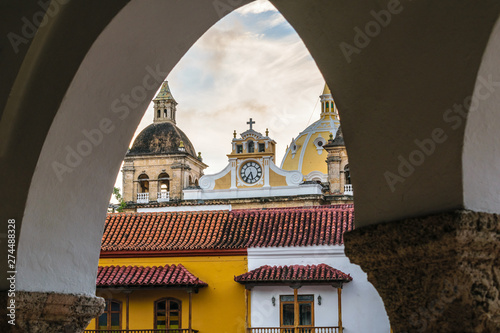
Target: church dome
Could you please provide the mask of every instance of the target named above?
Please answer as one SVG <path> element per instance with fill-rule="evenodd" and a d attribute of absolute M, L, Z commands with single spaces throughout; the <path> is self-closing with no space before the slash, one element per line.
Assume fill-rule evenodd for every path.
<path fill-rule="evenodd" d="M 132 147 L 127 154 L 127 156 L 162 154 L 171 154 L 183 152 L 183 150 L 194 157 L 196 157 L 196 152 L 187 135 L 174 124 L 170 122 L 158 122 L 150 125 L 143 130 L 141 132 L 136 138 Z M 182 148 L 181 141 L 182 141 L 184 148 Z"/>
<path fill-rule="evenodd" d="M 321 179 L 325 178 L 328 172 L 326 163 L 327 153 L 323 146 L 327 144 L 331 134 L 335 137 L 340 124 L 338 113 L 328 86 L 326 86 L 321 96 L 322 110 L 320 119 L 309 126 L 296 137 L 292 141 L 286 152 L 280 167 L 286 170 L 297 170 L 303 174 L 306 180 L 313 180 L 313 177 L 321 174 L 325 175 Z"/>

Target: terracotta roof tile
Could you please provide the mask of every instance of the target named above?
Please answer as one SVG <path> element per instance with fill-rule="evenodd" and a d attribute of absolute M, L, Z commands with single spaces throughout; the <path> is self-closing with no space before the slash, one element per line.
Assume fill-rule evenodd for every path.
<path fill-rule="evenodd" d="M 203 287 L 208 285 L 192 274 L 182 264 L 176 265 L 155 266 L 151 267 L 145 266 L 99 266 L 96 283 L 96 287 L 116 287 L 120 286 L 137 287 Z"/>
<path fill-rule="evenodd" d="M 192 250 L 240 249 L 256 247 L 310 246 L 315 245 L 339 245 L 343 243 L 343 233 L 354 229 L 354 211 L 351 205 L 340 205 L 338 206 L 303 208 L 287 208 L 267 210 L 247 210 L 192 212 L 130 213 L 118 213 L 108 214 L 106 219 L 101 248 L 102 252 L 117 251 L 159 251 Z"/>
<path fill-rule="evenodd" d="M 292 283 L 328 283 L 339 282 L 346 283 L 352 281 L 352 277 L 326 264 L 320 264 L 318 265 L 306 265 L 276 266 L 262 266 L 249 272 L 245 273 L 234 278 L 235 281 L 244 284 L 261 284 Z"/>

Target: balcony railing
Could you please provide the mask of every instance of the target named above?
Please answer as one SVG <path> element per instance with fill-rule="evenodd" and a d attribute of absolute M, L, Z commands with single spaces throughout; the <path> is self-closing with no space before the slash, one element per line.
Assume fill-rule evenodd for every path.
<path fill-rule="evenodd" d="M 137 193 L 137 203 L 149 203 L 149 193 Z"/>
<path fill-rule="evenodd" d="M 190 332 L 189 328 L 169 328 L 167 329 L 160 329 L 154 330 L 156 329 L 146 330 L 88 330 L 82 331 L 85 333 L 190 333 L 188 332 L 198 333 L 198 330 L 191 330 Z"/>
<path fill-rule="evenodd" d="M 158 192 L 157 195 L 157 201 L 160 202 L 168 202 L 169 200 L 169 192 Z"/>
<path fill-rule="evenodd" d="M 339 333 L 339 327 L 323 327 L 305 326 L 303 327 L 296 327 L 298 328 L 290 327 L 270 327 L 248 328 L 247 333 Z"/>
<path fill-rule="evenodd" d="M 344 194 L 347 195 L 353 195 L 353 191 L 352 184 L 347 184 L 345 185 L 344 186 Z"/>

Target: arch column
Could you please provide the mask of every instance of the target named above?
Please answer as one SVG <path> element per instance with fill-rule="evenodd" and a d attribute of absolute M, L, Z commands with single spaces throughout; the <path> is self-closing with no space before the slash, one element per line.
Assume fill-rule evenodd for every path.
<path fill-rule="evenodd" d="M 102 305 L 95 296 L 95 281 L 104 221 L 113 183 L 130 141 L 153 95 L 169 72 L 197 39 L 222 17 L 248 1 L 228 5 L 227 1 L 196 1 L 187 2 L 122 0 L 111 3 L 54 0 L 22 2 L 7 0 L 0 5 L 3 16 L 2 34 L 15 33 L 24 40 L 15 51 L 7 38 L 0 40 L 2 74 L 0 78 L 0 174 L 16 176 L 4 178 L 4 186 L 11 191 L 1 191 L 0 234 L 7 234 L 6 220 L 16 219 L 16 263 L 17 275 L 16 286 L 17 318 L 16 327 L 6 323 L 8 318 L 4 313 L 8 299 L 2 298 L 0 331 L 47 332 L 65 332 L 68 323 L 81 323 L 97 315 Z M 48 6 L 53 14 L 42 28 L 33 27 L 29 38 L 22 32 L 31 29 L 22 26 L 36 15 L 38 21 L 45 11 Z M 8 270 L 6 254 L 1 262 L 0 290 L 9 290 L 5 274 Z M 71 324 L 68 332 L 78 332 L 80 326 Z M 49 302 L 35 300 L 50 293 Z M 92 308 L 93 314 L 85 309 L 85 304 Z M 70 303 L 65 297 L 80 300 Z M 31 306 L 35 306 L 32 313 L 26 310 Z M 165 36 L 165 31 L 176 31 Z"/>
<path fill-rule="evenodd" d="M 0 312 L 2 319 L 0 322 L 0 331 L 7 333 L 48 332 L 57 332 L 66 333 L 83 332 L 90 321 L 100 315 L 103 311 L 105 306 L 105 302 L 103 298 L 92 296 L 45 292 L 26 292 L 18 291 L 15 296 L 14 311 L 10 311 L 9 307 L 11 298 L 9 297 L 8 292 L 0 292 L 0 300 L 1 304 L 8 304 L 8 307 L 2 306 Z"/>
<path fill-rule="evenodd" d="M 368 279 L 376 288 L 382 298 L 394 332 L 500 332 L 500 215 L 461 210 L 452 212 L 382 224 L 361 228 L 344 235 L 346 254 L 354 262 L 360 265 L 364 271 L 368 273 Z"/>

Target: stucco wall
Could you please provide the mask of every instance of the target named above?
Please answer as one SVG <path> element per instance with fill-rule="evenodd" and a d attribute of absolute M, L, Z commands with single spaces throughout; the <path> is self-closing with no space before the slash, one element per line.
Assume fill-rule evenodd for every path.
<path fill-rule="evenodd" d="M 198 294 L 193 294 L 193 315 L 192 320 L 193 328 L 202 332 L 219 332 L 244 333 L 245 305 L 244 287 L 233 280 L 235 275 L 243 274 L 246 270 L 247 262 L 245 256 L 207 256 L 203 257 L 174 257 L 101 259 L 98 265 L 127 265 L 158 266 L 162 265 L 181 264 L 190 272 L 208 284 L 208 287 L 201 288 Z M 130 296 L 130 329 L 153 329 L 154 313 L 154 301 L 164 297 L 174 297 L 182 300 L 182 328 L 188 328 L 188 294 L 182 290 L 175 290 L 159 289 L 157 290 L 135 290 Z M 122 316 L 122 329 L 125 329 L 126 317 L 125 298 L 122 291 L 100 290 L 98 295 L 108 298 L 116 298 L 123 301 Z M 88 329 L 95 329 L 95 320 L 89 324 Z"/>
<path fill-rule="evenodd" d="M 289 265 L 298 264 L 303 265 L 324 263 L 351 275 L 353 281 L 344 285 L 342 292 L 342 317 L 344 332 L 348 333 L 367 332 L 390 332 L 390 324 L 382 300 L 375 289 L 367 280 L 366 275 L 359 266 L 350 263 L 348 258 L 344 254 L 343 246 L 314 246 L 310 247 L 272 248 L 260 248 L 248 249 L 248 269 L 251 270 L 264 265 Z M 293 295 L 293 289 L 286 287 L 256 287 L 252 289 L 251 299 L 252 327 L 279 327 L 279 295 Z M 315 326 L 337 326 L 338 321 L 337 310 L 337 291 L 331 286 L 305 286 L 298 290 L 298 294 L 314 294 L 315 302 Z M 273 295 L 276 299 L 276 306 L 272 307 L 271 300 Z M 322 298 L 322 305 L 318 305 L 317 298 L 320 294 Z"/>

